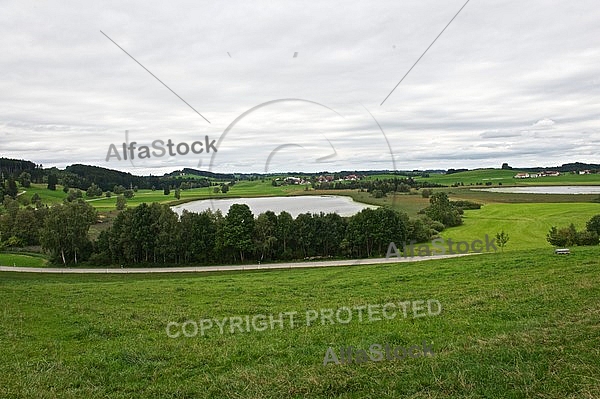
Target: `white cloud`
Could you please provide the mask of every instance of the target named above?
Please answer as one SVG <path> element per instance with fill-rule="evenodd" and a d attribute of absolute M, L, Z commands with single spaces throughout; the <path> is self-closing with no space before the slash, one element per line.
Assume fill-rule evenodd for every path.
<path fill-rule="evenodd" d="M 547 129 L 555 125 L 555 121 L 546 118 L 544 119 L 538 120 L 537 122 L 533 124 L 533 128 L 536 129 Z"/>

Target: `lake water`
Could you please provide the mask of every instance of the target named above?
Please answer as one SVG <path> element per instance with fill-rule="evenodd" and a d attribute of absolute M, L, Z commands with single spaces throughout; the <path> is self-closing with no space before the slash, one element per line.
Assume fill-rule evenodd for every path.
<path fill-rule="evenodd" d="M 282 211 L 286 211 L 291 214 L 295 219 L 299 214 L 308 212 L 313 213 L 336 213 L 342 216 L 351 216 L 366 208 L 378 208 L 374 206 L 353 201 L 352 198 L 344 196 L 319 196 L 311 195 L 309 196 L 277 197 L 245 198 L 219 199 L 198 200 L 171 207 L 176 213 L 181 214 L 184 209 L 193 212 L 201 212 L 207 209 L 215 211 L 218 209 L 225 215 L 232 204 L 247 204 L 250 208 L 255 216 L 270 210 L 278 214 Z"/>
<path fill-rule="evenodd" d="M 529 186 L 527 187 L 497 187 L 491 188 L 471 189 L 477 191 L 488 191 L 502 193 L 514 193 L 537 194 L 600 194 L 600 186 Z"/>

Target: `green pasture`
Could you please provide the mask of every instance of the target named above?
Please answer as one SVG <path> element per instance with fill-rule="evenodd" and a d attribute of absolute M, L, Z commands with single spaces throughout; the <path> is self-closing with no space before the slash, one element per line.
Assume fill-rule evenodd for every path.
<path fill-rule="evenodd" d="M 536 248 L 544 248 L 551 249 L 552 247 L 546 240 L 546 235 L 552 226 L 566 227 L 572 222 L 579 231 L 585 229 L 585 224 L 591 217 L 600 213 L 600 204 L 592 203 L 537 203 L 527 204 L 487 204 L 478 210 L 468 210 L 464 212 L 463 225 L 447 229 L 442 232 L 441 237 L 470 242 L 477 239 L 483 240 L 486 234 L 491 238 L 503 230 L 509 235 L 510 239 L 504 251 L 521 251 Z"/>
<path fill-rule="evenodd" d="M 0 266 L 9 266 L 32 267 L 42 267 L 46 265 L 47 259 L 43 255 L 37 254 L 31 254 L 9 253 L 0 253 Z"/>
<path fill-rule="evenodd" d="M 568 173 L 555 177 L 546 177 L 523 179 L 515 179 L 513 176 L 523 171 L 515 170 L 491 169 L 479 169 L 450 174 L 431 174 L 429 178 L 415 177 L 415 180 L 424 181 L 450 186 L 456 183 L 461 183 L 465 185 L 475 185 L 481 182 L 485 188 L 486 183 L 491 182 L 492 186 L 505 185 L 521 186 L 524 185 L 600 185 L 600 174 L 581 175 Z"/>
<path fill-rule="evenodd" d="M 551 248 L 480 255 L 433 261 L 380 265 L 236 273 L 137 275 L 61 275 L 0 273 L 0 398 L 14 398 L 368 398 L 600 398 L 600 348 L 600 247 L 576 247 L 569 256 L 553 256 Z M 223 335 L 216 326 L 201 336 L 169 338 L 165 330 L 169 322 L 180 323 L 237 316 L 278 315 L 284 312 L 298 312 L 298 324 L 259 331 L 252 329 L 231 333 L 226 323 Z M 415 317 L 412 307 L 388 320 L 377 313 L 359 320 L 356 311 L 348 324 L 320 320 L 307 326 L 303 315 L 309 310 L 332 309 L 435 299 L 443 306 L 438 316 Z M 361 363 L 323 365 L 326 351 L 331 347 L 338 355 L 341 347 L 368 349 L 371 344 L 409 347 L 425 341 L 433 347 L 434 356 Z"/>
<path fill-rule="evenodd" d="M 33 195 L 37 193 L 40 197 L 43 203 L 48 205 L 52 204 L 61 203 L 65 199 L 67 195 L 62 191 L 63 187 L 58 185 L 57 186 L 56 190 L 48 190 L 46 184 L 38 184 L 32 183 L 30 187 L 27 188 L 19 187 L 19 191 L 23 197 L 27 198 L 30 202 Z"/>

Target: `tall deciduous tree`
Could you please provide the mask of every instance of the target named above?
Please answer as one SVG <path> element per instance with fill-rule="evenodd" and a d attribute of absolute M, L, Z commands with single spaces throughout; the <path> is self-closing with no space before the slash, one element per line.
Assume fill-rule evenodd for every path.
<path fill-rule="evenodd" d="M 215 255 L 214 251 L 216 243 L 217 229 L 217 218 L 222 217 L 220 213 L 213 213 L 210 209 L 199 213 L 190 212 L 185 209 L 180 219 L 181 226 L 180 231 L 180 240 L 185 262 L 198 262 L 206 264 L 213 260 Z"/>
<path fill-rule="evenodd" d="M 122 195 L 119 195 L 116 200 L 116 209 L 119 210 L 124 210 L 126 207 L 127 202 L 126 198 Z"/>
<path fill-rule="evenodd" d="M 58 179 L 56 175 L 52 174 L 48 175 L 48 180 L 47 187 L 48 189 L 53 191 L 56 190 L 56 186 L 58 183 Z"/>
<path fill-rule="evenodd" d="M 311 213 L 305 213 L 297 216 L 294 222 L 293 233 L 294 231 L 294 241 L 297 245 L 297 248 L 300 252 L 299 256 L 306 257 L 313 256 L 315 248 L 314 242 L 316 232 L 314 226 L 314 220 Z"/>
<path fill-rule="evenodd" d="M 281 254 L 281 258 L 288 259 L 292 257 L 292 252 L 289 248 L 289 245 L 292 238 L 292 232 L 294 220 L 291 215 L 287 211 L 282 211 L 277 217 L 276 234 L 277 240 Z"/>
<path fill-rule="evenodd" d="M 17 185 L 15 181 L 12 177 L 9 177 L 7 181 L 6 194 L 7 195 L 8 195 L 12 198 L 16 198 L 18 191 Z"/>
<path fill-rule="evenodd" d="M 253 250 L 254 217 L 248 205 L 244 204 L 233 204 L 230 208 L 224 220 L 223 233 L 224 244 L 238 253 L 242 262 L 245 260 L 245 255 Z"/>
<path fill-rule="evenodd" d="M 255 232 L 254 236 L 255 242 L 255 248 L 260 261 L 264 260 L 265 256 L 270 260 L 272 257 L 273 250 L 277 241 L 276 235 L 277 217 L 274 212 L 268 211 L 261 214 L 256 218 L 255 225 Z"/>
<path fill-rule="evenodd" d="M 97 220 L 97 212 L 93 207 L 79 198 L 77 201 L 54 206 L 48 212 L 41 234 L 41 240 L 42 248 L 51 253 L 53 257 L 60 257 L 64 265 L 71 262 L 78 263 L 81 254 L 90 244 L 88 233 L 90 226 Z"/>
<path fill-rule="evenodd" d="M 23 188 L 29 188 L 31 183 L 31 174 L 25 171 L 20 174 L 18 180 L 20 181 L 19 182 Z"/>

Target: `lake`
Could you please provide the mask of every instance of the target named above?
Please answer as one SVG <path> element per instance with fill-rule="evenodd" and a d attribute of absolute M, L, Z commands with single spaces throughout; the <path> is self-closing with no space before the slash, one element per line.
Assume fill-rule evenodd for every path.
<path fill-rule="evenodd" d="M 525 187 L 521 186 L 522 187 L 497 187 L 491 188 L 471 189 L 477 191 L 488 191 L 500 193 L 544 194 L 600 194 L 600 186 L 529 186 Z"/>
<path fill-rule="evenodd" d="M 193 212 L 201 212 L 207 209 L 215 211 L 218 209 L 225 215 L 232 204 L 247 204 L 255 216 L 270 210 L 278 214 L 282 211 L 286 211 L 296 218 L 299 214 L 308 212 L 313 213 L 336 213 L 342 216 L 351 216 L 366 208 L 377 208 L 376 206 L 355 202 L 352 198 L 344 196 L 321 196 L 312 195 L 308 196 L 278 197 L 243 198 L 198 200 L 171 207 L 177 213 L 181 215 L 184 209 Z"/>

